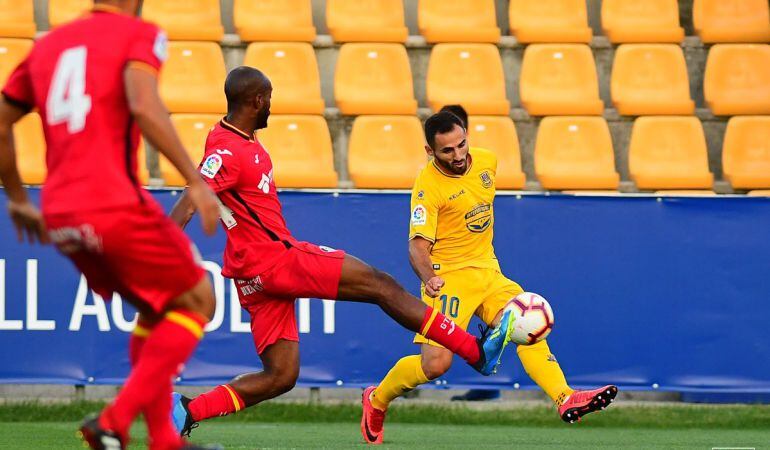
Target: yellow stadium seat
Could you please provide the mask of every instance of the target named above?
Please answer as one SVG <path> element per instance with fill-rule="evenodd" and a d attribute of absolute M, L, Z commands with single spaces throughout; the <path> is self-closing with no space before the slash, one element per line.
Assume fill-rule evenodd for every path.
<path fill-rule="evenodd" d="M 770 188 L 770 116 L 742 116 L 731 118 L 728 122 L 723 144 L 722 159 L 724 178 L 731 183 L 732 187 L 738 189 L 749 189 Z"/>
<path fill-rule="evenodd" d="M 494 0 L 419 0 L 418 7 L 418 26 L 421 34 L 429 43 L 450 42 L 460 42 L 467 43 L 474 42 L 495 43 L 499 42 L 501 34 L 497 24 Z"/>
<path fill-rule="evenodd" d="M 677 0 L 603 0 L 601 6 L 601 20 L 603 32 L 612 43 L 680 43 L 685 37 L 684 29 L 679 25 L 679 8 Z"/>
<path fill-rule="evenodd" d="M 439 44 L 433 47 L 428 65 L 426 85 L 427 100 L 434 112 L 448 104 L 462 104 L 469 114 L 480 115 L 508 115 L 510 111 L 510 102 L 506 99 L 505 81 L 501 58 L 497 46 L 490 44 Z"/>
<path fill-rule="evenodd" d="M 15 144 L 17 163 L 22 182 L 26 184 L 36 185 L 43 184 L 45 180 L 47 172 L 46 165 L 46 145 L 43 133 L 41 119 L 38 113 L 30 113 L 25 116 L 18 122 L 14 126 L 13 132 Z"/>
<path fill-rule="evenodd" d="M 64 23 L 74 20 L 81 16 L 93 8 L 93 0 L 48 0 L 48 16 L 50 27 L 52 28 Z"/>
<path fill-rule="evenodd" d="M 21 39 L 6 39 L 2 38 L 0 41 L 0 85 L 4 86 L 8 78 L 13 71 L 29 52 L 33 44 L 33 40 Z"/>
<path fill-rule="evenodd" d="M 519 143 L 515 126 L 510 117 L 500 116 L 470 116 L 468 134 L 469 142 L 472 147 L 481 147 L 495 152 L 498 158 L 498 164 L 496 176 L 496 188 L 501 189 L 523 189 L 526 180 L 521 168 L 521 161 Z"/>
<path fill-rule="evenodd" d="M 197 166 L 201 162 L 204 152 L 206 139 L 210 130 L 222 117 L 218 115 L 208 114 L 171 114 L 171 120 L 184 146 L 193 162 Z M 176 169 L 164 156 L 159 154 L 159 166 L 162 178 L 167 186 L 186 186 L 186 181 Z"/>
<path fill-rule="evenodd" d="M 511 0 L 509 6 L 509 21 L 511 32 L 520 43 L 550 42 L 557 43 L 590 43 L 592 38 L 592 31 L 588 24 L 586 4 L 585 0 Z"/>
<path fill-rule="evenodd" d="M 629 170 L 631 177 L 639 189 L 711 189 L 713 184 L 713 175 L 709 172 L 707 147 L 703 127 L 697 117 L 678 117 L 650 116 L 637 118 L 633 126 L 629 147 Z"/>
<path fill-rule="evenodd" d="M 543 188 L 551 190 L 581 189 L 586 190 L 617 189 L 619 185 L 619 176 L 615 169 L 614 154 L 608 123 L 601 117 L 554 117 L 545 117 L 541 122 L 537 134 L 534 154 L 535 172 Z"/>
<path fill-rule="evenodd" d="M 176 40 L 196 40 L 219 41 L 224 37 L 224 29 L 221 23 L 220 12 L 220 0 L 145 0 L 142 9 L 142 18 L 155 23 L 167 32 L 169 39 Z"/>
<path fill-rule="evenodd" d="M 25 38 L 34 38 L 36 31 L 36 27 L 34 17 L 33 1 L 23 0 L 0 0 L 0 36 L 4 37 Z"/>
<path fill-rule="evenodd" d="M 160 93 L 170 111 L 174 113 L 226 113 L 226 101 L 223 90 L 226 73 L 224 60 L 218 44 L 211 42 L 168 42 L 168 58 L 162 69 L 160 76 Z"/>
<path fill-rule="evenodd" d="M 319 72 L 314 50 L 311 44 L 303 42 L 276 43 L 270 42 L 251 43 L 247 49 L 244 61 L 244 65 L 257 68 L 269 77 L 273 88 L 271 104 L 271 112 L 278 114 L 323 114 L 325 105 L 321 95 L 321 89 Z"/>
<path fill-rule="evenodd" d="M 617 48 L 613 64 L 611 80 L 611 93 L 613 102 L 620 115 L 667 115 L 672 114 L 685 115 L 694 113 L 695 105 L 690 97 L 688 73 L 682 48 L 675 44 L 623 44 Z"/>
<path fill-rule="evenodd" d="M 770 45 L 764 44 L 717 44 L 712 47 L 708 56 L 704 78 L 704 96 L 707 104 L 715 115 L 764 114 L 770 114 Z"/>
<path fill-rule="evenodd" d="M 770 7 L 767 0 L 693 0 L 693 23 L 695 31 L 704 43 L 735 42 L 770 42 Z"/>
<path fill-rule="evenodd" d="M 326 0 L 326 21 L 329 32 L 336 42 L 406 42 L 408 35 L 408 31 L 404 21 L 404 9 L 402 0 Z"/>
<path fill-rule="evenodd" d="M 147 185 L 150 177 L 147 163 L 146 150 L 146 146 L 143 138 L 141 138 L 139 144 L 137 153 L 137 157 L 138 179 L 141 185 Z"/>
<path fill-rule="evenodd" d="M 583 44 L 533 44 L 526 48 L 523 59 L 519 85 L 521 102 L 530 115 L 538 116 L 545 115 L 598 115 L 603 113 L 604 105 L 599 96 L 598 77 L 590 48 Z"/>
<path fill-rule="evenodd" d="M 360 116 L 355 119 L 349 139 L 348 156 L 348 167 L 350 177 L 356 188 L 411 188 L 418 173 L 427 161 L 424 145 L 425 141 L 420 120 L 413 116 Z"/>
<path fill-rule="evenodd" d="M 342 114 L 350 115 L 365 114 L 416 114 L 417 102 L 414 97 L 412 74 L 406 49 L 403 45 L 392 43 L 377 44 L 349 43 L 340 48 L 334 79 L 334 90 L 336 103 Z"/>
<path fill-rule="evenodd" d="M 312 42 L 316 36 L 316 30 L 313 23 L 311 0 L 234 0 L 234 22 L 235 28 L 242 41 L 291 41 Z"/>
<path fill-rule="evenodd" d="M 337 186 L 337 175 L 334 169 L 334 163 L 332 143 L 327 123 L 323 117 L 314 115 L 270 115 L 268 128 L 258 131 L 257 136 L 260 142 L 266 149 L 270 155 L 273 165 L 276 185 L 282 188 L 333 188 Z"/>
<path fill-rule="evenodd" d="M 759 190 L 753 190 L 748 192 L 747 194 L 748 196 L 761 197 L 770 197 L 770 190 L 766 189 L 761 189 Z"/>

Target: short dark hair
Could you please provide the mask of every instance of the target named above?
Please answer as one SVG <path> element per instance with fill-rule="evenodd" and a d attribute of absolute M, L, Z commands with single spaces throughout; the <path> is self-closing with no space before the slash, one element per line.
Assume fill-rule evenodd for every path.
<path fill-rule="evenodd" d="M 442 134 L 447 133 L 453 130 L 455 125 L 465 128 L 461 119 L 453 113 L 446 111 L 440 111 L 427 119 L 425 123 L 425 137 L 428 144 L 433 149 L 435 145 L 435 138 L 437 134 Z"/>
<path fill-rule="evenodd" d="M 453 104 L 447 105 L 441 108 L 440 112 L 449 112 L 455 115 L 460 118 L 464 125 L 463 127 L 467 129 L 468 119 L 468 114 L 466 110 L 459 104 Z"/>

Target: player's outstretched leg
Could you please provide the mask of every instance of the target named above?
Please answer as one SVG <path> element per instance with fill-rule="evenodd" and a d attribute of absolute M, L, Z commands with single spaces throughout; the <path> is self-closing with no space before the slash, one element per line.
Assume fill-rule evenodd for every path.
<path fill-rule="evenodd" d="M 476 370 L 485 375 L 489 375 L 495 372 L 503 352 L 509 341 L 510 334 L 512 330 L 513 314 L 504 314 L 498 325 L 479 339 L 468 333 L 442 314 L 410 294 L 388 274 L 372 267 L 350 255 L 345 255 L 337 298 L 341 300 L 350 300 L 376 304 L 393 319 L 406 328 L 436 342 L 461 357 Z"/>
<path fill-rule="evenodd" d="M 299 342 L 280 339 L 273 344 L 267 347 L 260 355 L 264 370 L 260 372 L 249 373 L 237 376 L 231 381 L 193 399 L 174 393 L 172 397 L 172 419 L 177 432 L 182 435 L 189 435 L 190 431 L 196 427 L 200 421 L 213 417 L 228 415 L 290 391 L 295 385 L 299 372 Z"/>

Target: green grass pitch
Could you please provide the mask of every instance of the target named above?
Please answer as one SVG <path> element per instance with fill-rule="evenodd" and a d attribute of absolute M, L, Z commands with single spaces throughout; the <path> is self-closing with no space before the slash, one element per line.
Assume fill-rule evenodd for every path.
<path fill-rule="evenodd" d="M 770 449 L 770 406 L 705 406 L 681 405 L 619 406 L 585 418 L 581 424 L 569 425 L 560 423 L 552 409 L 544 406 L 527 406 L 520 409 L 474 411 L 464 407 L 436 405 L 431 406 L 402 404 L 393 407 L 386 428 L 385 448 L 512 448 L 583 449 L 606 448 L 663 449 L 678 448 L 709 449 L 720 447 Z M 248 410 L 244 413 L 203 423 L 193 434 L 194 443 L 218 442 L 228 449 L 281 448 L 364 448 L 359 433 L 359 408 L 354 404 L 318 405 L 273 402 Z M 78 420 L 86 411 L 98 410 L 101 405 L 95 402 L 69 405 L 45 406 L 30 404 L 0 406 L 0 449 L 80 449 L 82 445 L 75 437 Z M 133 428 L 132 449 L 144 449 L 145 430 L 140 423 Z"/>

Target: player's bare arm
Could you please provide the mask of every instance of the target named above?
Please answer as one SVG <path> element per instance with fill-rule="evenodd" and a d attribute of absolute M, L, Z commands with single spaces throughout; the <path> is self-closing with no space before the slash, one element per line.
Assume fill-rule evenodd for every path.
<path fill-rule="evenodd" d="M 0 177 L 8 198 L 8 211 L 16 229 L 19 241 L 23 241 L 26 236 L 30 243 L 37 241 L 44 243 L 49 242 L 42 215 L 38 208 L 29 201 L 26 191 L 22 184 L 18 170 L 13 136 L 12 132 L 13 124 L 26 114 L 25 110 L 9 103 L 4 98 L 0 98 Z"/>
<path fill-rule="evenodd" d="M 426 239 L 419 236 L 414 236 L 409 242 L 409 261 L 415 273 L 425 285 L 425 293 L 431 297 L 437 297 L 445 282 L 442 278 L 436 275 L 430 256 L 430 251 L 433 243 Z"/>
<path fill-rule="evenodd" d="M 219 211 L 215 195 L 210 189 L 200 178 L 194 166 L 177 135 L 170 120 L 169 115 L 159 96 L 157 86 L 157 79 L 155 75 L 142 68 L 134 68 L 129 66 L 125 72 L 125 85 L 129 108 L 143 134 L 153 146 L 169 160 L 185 179 L 189 185 L 188 194 L 190 200 L 197 210 L 201 211 L 201 219 L 204 231 L 210 235 L 215 232 L 219 215 Z"/>
<path fill-rule="evenodd" d="M 184 229 L 194 215 L 196 210 L 194 205 L 187 194 L 187 188 L 181 194 L 169 214 L 170 219 L 183 229 Z"/>

